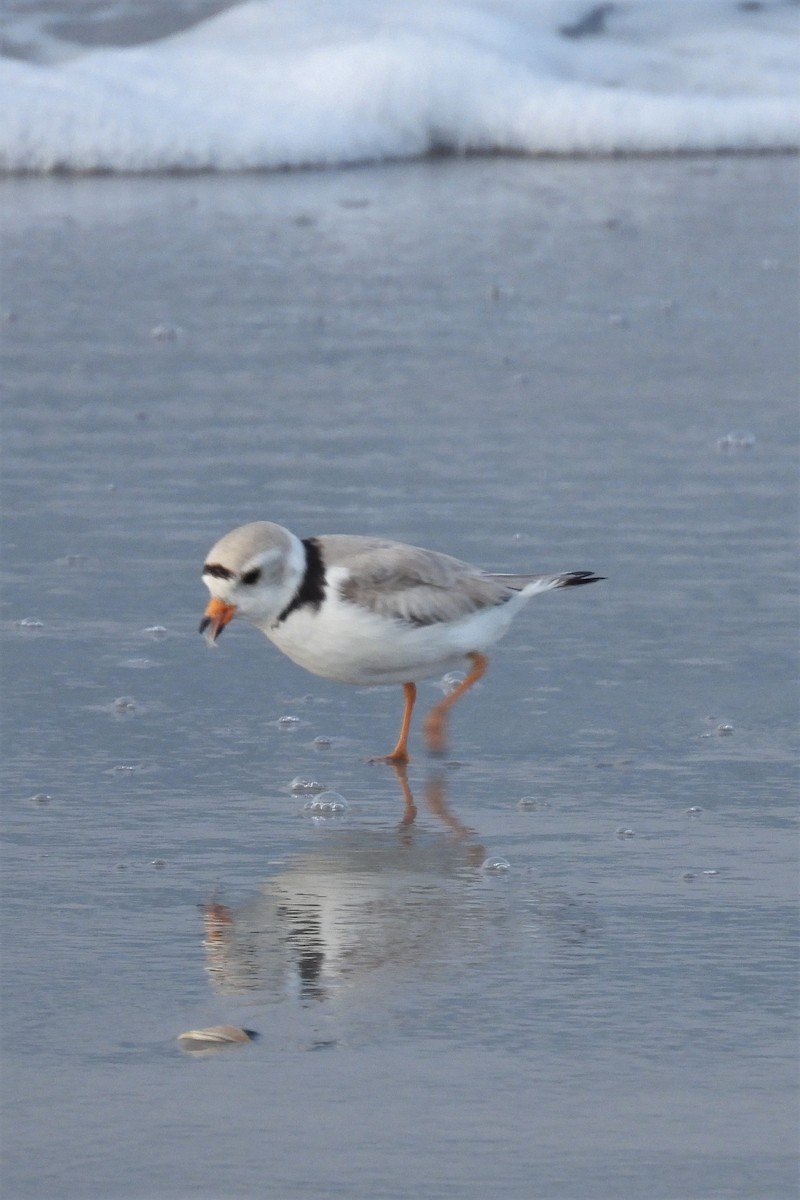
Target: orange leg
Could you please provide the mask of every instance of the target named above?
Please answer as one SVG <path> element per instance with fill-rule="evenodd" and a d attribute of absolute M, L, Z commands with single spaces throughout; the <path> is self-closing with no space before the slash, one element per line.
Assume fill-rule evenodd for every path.
<path fill-rule="evenodd" d="M 372 762 L 387 762 L 395 764 L 406 764 L 409 760 L 407 744 L 412 715 L 416 698 L 416 685 L 411 682 L 403 684 L 405 703 L 404 712 L 400 731 L 396 745 L 391 753 L 385 756 L 378 756 L 369 760 Z"/>
<path fill-rule="evenodd" d="M 488 666 L 488 658 L 477 652 L 472 652 L 467 656 L 472 662 L 472 668 L 464 679 L 457 687 L 434 706 L 427 716 L 424 723 L 424 731 L 429 750 L 432 754 L 443 754 L 446 747 L 446 719 L 450 709 L 484 674 Z"/>

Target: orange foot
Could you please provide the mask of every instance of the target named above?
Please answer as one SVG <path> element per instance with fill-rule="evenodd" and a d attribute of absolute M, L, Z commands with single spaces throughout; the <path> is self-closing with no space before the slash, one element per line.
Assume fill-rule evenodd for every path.
<path fill-rule="evenodd" d="M 371 757 L 367 760 L 370 764 L 375 763 L 385 763 L 397 766 L 403 766 L 409 763 L 410 757 L 406 751 L 396 752 L 382 756 L 375 756 Z"/>

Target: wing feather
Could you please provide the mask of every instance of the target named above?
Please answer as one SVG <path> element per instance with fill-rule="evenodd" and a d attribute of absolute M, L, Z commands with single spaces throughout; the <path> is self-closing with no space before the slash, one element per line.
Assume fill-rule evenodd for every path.
<path fill-rule="evenodd" d="M 505 603 L 520 591 L 532 596 L 536 592 L 594 582 L 599 578 L 589 571 L 529 575 L 488 573 L 468 563 L 438 552 L 382 539 L 344 535 L 326 535 L 315 540 L 321 548 L 326 569 L 334 569 L 334 579 L 341 598 L 380 615 L 420 626 L 452 621 Z"/>
<path fill-rule="evenodd" d="M 370 539 L 341 538 L 341 546 L 337 537 L 322 538 L 326 565 L 343 569 L 338 584 L 339 594 L 347 601 L 362 606 L 379 615 L 421 626 L 456 620 L 478 611 L 504 603 L 514 594 L 514 589 L 497 578 L 487 575 L 471 565 L 446 555 L 416 547 Z"/>

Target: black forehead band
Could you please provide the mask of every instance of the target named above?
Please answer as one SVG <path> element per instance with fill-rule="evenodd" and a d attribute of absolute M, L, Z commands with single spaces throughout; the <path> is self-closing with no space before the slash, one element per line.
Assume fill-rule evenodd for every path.
<path fill-rule="evenodd" d="M 210 575 L 217 578 L 224 579 L 234 579 L 234 572 L 220 564 L 206 564 L 203 569 L 203 575 Z"/>

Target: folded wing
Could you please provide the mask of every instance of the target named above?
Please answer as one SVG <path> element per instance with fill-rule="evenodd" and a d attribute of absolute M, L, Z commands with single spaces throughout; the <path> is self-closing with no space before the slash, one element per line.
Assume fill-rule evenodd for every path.
<path fill-rule="evenodd" d="M 332 555 L 331 565 L 342 568 L 337 587 L 342 598 L 383 616 L 422 626 L 453 621 L 481 610 L 504 603 L 514 595 L 516 589 L 499 578 L 486 575 L 468 564 L 436 552 L 389 542 L 379 543 L 372 542 L 361 555 L 357 552 L 336 563 L 336 555 Z"/>

